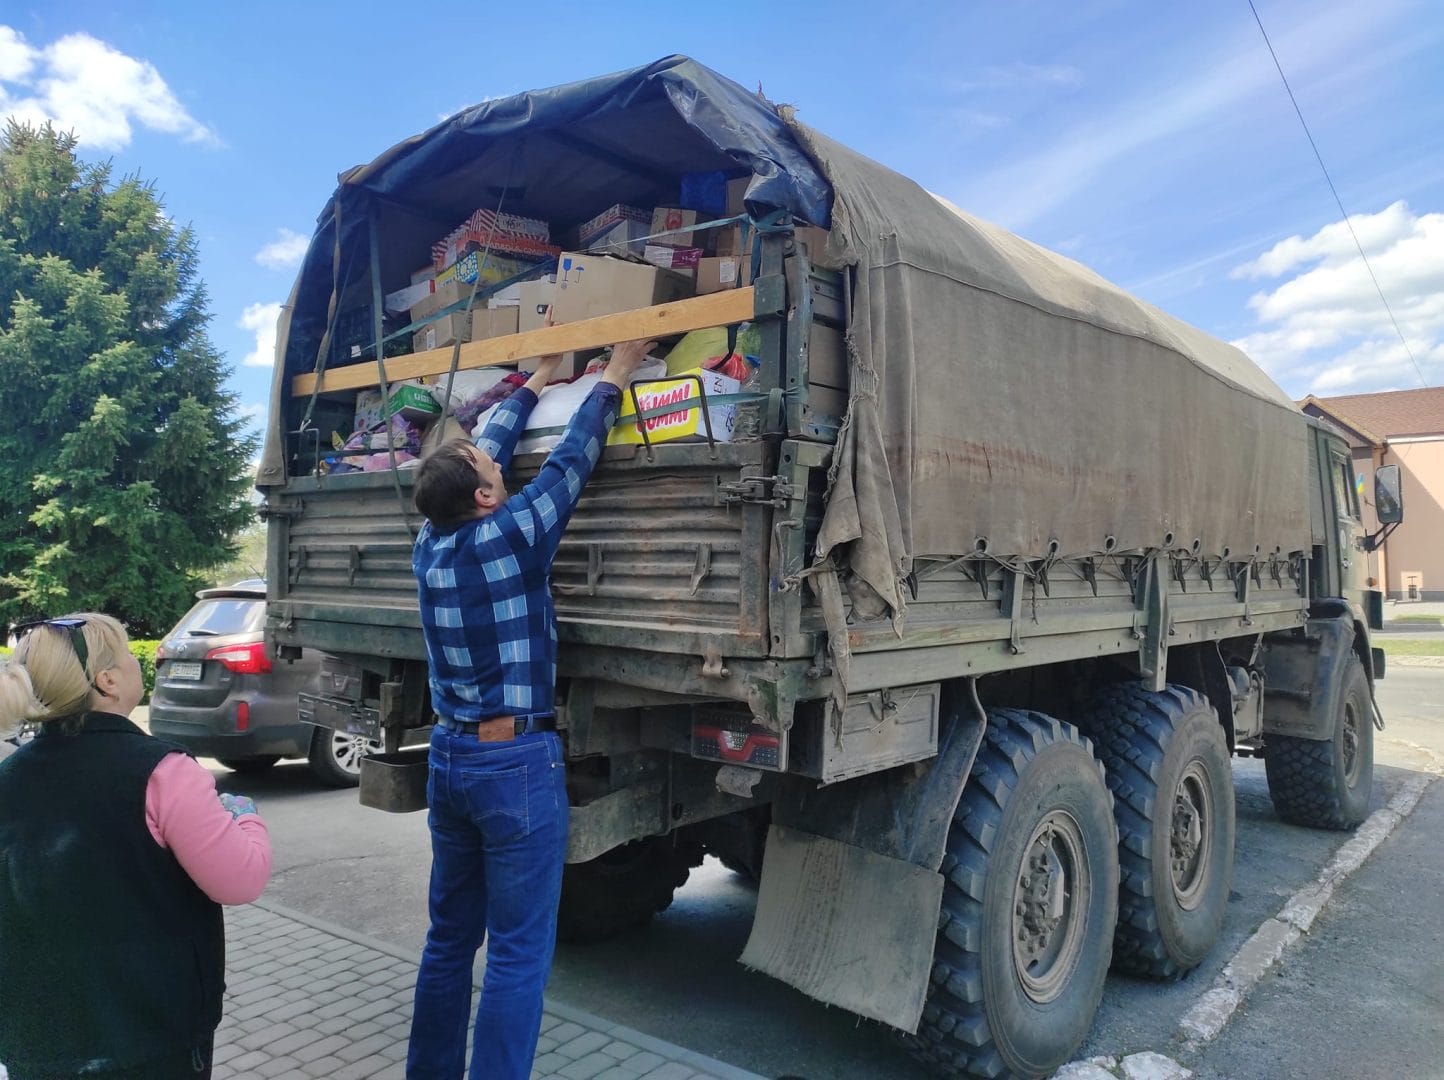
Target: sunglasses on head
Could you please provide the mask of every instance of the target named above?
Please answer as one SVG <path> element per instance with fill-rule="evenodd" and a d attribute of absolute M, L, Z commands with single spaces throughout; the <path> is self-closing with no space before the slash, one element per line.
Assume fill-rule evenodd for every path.
<path fill-rule="evenodd" d="M 73 649 L 79 661 L 83 671 L 88 671 L 88 648 L 81 628 L 85 626 L 87 621 L 82 618 L 56 618 L 34 620 L 17 624 L 13 631 L 17 640 L 38 627 L 44 626 L 63 631 L 68 631 Z"/>

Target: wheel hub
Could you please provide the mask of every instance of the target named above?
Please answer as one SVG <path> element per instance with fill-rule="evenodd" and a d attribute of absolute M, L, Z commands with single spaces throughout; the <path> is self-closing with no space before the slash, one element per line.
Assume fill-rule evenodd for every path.
<path fill-rule="evenodd" d="M 1207 872 L 1211 850 L 1211 831 L 1213 816 L 1212 795 L 1206 772 L 1201 762 L 1193 761 L 1188 766 L 1175 789 L 1169 839 L 1170 869 L 1175 897 L 1182 908 L 1192 910 L 1199 902 L 1208 876 Z"/>
<path fill-rule="evenodd" d="M 1013 949 L 1015 968 L 1024 991 L 1037 1003 L 1048 1003 L 1060 994 L 1077 962 L 1086 914 L 1089 879 L 1080 828 L 1071 816 L 1062 810 L 1050 813 L 1039 823 L 1026 849 L 1015 886 L 1013 909 Z"/>
<path fill-rule="evenodd" d="M 363 736 L 340 732 L 333 732 L 333 755 L 338 765 L 347 772 L 358 775 L 362 759 L 375 752 L 379 744 L 374 744 Z"/>
<path fill-rule="evenodd" d="M 1358 779 L 1360 738 L 1358 715 L 1352 704 L 1346 704 L 1343 718 L 1342 747 L 1343 766 L 1346 782 L 1352 786 Z"/>

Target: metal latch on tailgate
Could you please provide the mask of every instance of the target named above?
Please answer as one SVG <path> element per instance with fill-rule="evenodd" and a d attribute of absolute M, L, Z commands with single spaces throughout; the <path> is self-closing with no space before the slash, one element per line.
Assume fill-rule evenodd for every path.
<path fill-rule="evenodd" d="M 793 487 L 779 476 L 747 476 L 735 481 L 725 482 L 718 479 L 716 491 L 716 500 L 719 505 L 742 503 L 769 505 L 779 508 L 786 507 L 793 498 Z"/>

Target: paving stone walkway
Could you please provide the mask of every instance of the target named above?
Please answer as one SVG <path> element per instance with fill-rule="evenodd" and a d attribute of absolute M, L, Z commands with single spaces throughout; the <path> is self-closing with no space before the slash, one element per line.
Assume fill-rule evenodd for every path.
<path fill-rule="evenodd" d="M 214 1080 L 402 1080 L 417 961 L 396 948 L 329 923 L 264 902 L 226 911 L 228 987 L 222 1024 L 217 1033 Z M 763 1080 L 757 1075 L 557 1003 L 547 1003 L 532 1080 Z"/>

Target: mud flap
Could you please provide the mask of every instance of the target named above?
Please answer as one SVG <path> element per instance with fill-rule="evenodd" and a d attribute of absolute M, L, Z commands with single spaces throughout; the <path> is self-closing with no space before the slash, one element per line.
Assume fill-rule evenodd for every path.
<path fill-rule="evenodd" d="M 769 832 L 755 918 L 741 963 L 796 987 L 819 1000 L 912 1033 L 917 1031 L 928 989 L 944 883 L 940 873 L 844 843 L 773 824 Z"/>

